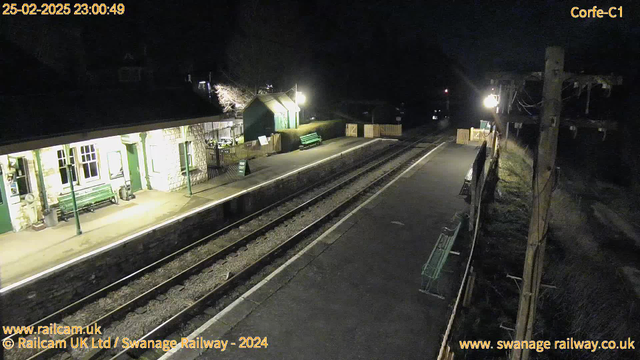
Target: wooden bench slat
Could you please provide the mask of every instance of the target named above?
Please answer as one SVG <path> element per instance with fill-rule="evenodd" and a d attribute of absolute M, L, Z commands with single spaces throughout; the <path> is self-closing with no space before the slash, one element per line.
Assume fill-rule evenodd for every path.
<path fill-rule="evenodd" d="M 79 190 L 75 192 L 77 208 L 80 209 L 94 204 L 103 201 L 109 200 L 116 196 L 112 189 L 110 184 L 102 184 L 99 185 Z M 58 206 L 63 213 L 73 212 L 73 199 L 71 193 L 69 193 L 58 197 Z"/>
<path fill-rule="evenodd" d="M 301 147 L 308 145 L 310 145 L 323 142 L 322 141 L 322 139 L 316 132 L 301 136 L 300 135 Z"/>

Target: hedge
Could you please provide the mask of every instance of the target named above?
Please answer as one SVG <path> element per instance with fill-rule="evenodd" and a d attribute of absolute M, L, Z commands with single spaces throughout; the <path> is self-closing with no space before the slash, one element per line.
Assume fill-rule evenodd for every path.
<path fill-rule="evenodd" d="M 345 120 L 337 120 L 315 121 L 308 124 L 301 125 L 296 129 L 287 129 L 278 131 L 281 135 L 281 145 L 282 152 L 287 152 L 297 150 L 300 144 L 300 137 L 307 134 L 315 132 L 321 136 L 323 140 L 345 136 Z"/>

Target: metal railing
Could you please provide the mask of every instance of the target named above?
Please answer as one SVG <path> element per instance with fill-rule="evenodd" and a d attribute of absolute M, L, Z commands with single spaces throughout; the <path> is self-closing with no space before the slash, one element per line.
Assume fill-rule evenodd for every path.
<path fill-rule="evenodd" d="M 496 174 L 499 162 L 499 140 L 500 134 L 494 129 L 489 137 L 484 141 L 472 166 L 473 172 L 470 186 L 471 194 L 471 212 L 469 220 L 469 227 L 473 234 L 471 248 L 462 281 L 442 340 L 437 360 L 448 360 L 453 359 L 453 353 L 450 346 L 451 330 L 463 298 L 468 299 L 470 294 L 464 294 L 466 289 L 471 289 L 473 284 L 468 284 L 470 278 L 475 279 L 472 275 L 472 262 L 480 224 L 480 220 L 483 209 L 486 204 L 483 200 L 485 194 L 488 177 Z M 485 171 L 487 154 L 490 158 L 489 169 Z M 487 150 L 488 146 L 487 139 L 491 147 L 491 152 Z M 492 185 L 486 189 L 493 189 Z"/>

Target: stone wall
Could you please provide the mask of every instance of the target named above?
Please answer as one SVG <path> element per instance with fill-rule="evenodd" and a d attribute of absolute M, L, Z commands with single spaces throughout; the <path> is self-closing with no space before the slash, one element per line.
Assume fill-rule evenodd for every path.
<path fill-rule="evenodd" d="M 0 156 L 0 165 L 3 171 L 2 181 L 3 191 L 6 195 L 10 213 L 12 225 L 15 231 L 19 231 L 27 228 L 37 221 L 38 217 L 42 210 L 40 202 L 40 194 L 37 181 L 36 162 L 34 154 L 28 150 L 24 152 L 15 153 L 5 156 Z M 28 167 L 28 175 L 31 192 L 35 197 L 35 202 L 31 205 L 26 202 L 23 196 L 12 196 L 11 191 L 11 185 L 8 180 L 8 175 L 15 171 L 9 164 L 11 158 L 18 158 L 23 157 L 26 159 Z"/>
<path fill-rule="evenodd" d="M 151 164 L 149 164 L 150 180 L 153 189 L 165 191 L 174 191 L 183 188 L 187 186 L 187 179 L 186 174 L 182 172 L 180 165 L 180 156 L 179 145 L 184 142 L 180 128 L 176 127 L 152 131 L 148 133 L 147 148 Z M 204 128 L 203 124 L 190 125 L 187 134 L 187 140 L 191 142 L 191 147 L 193 164 L 190 165 L 191 173 L 191 185 L 203 182 L 207 180 L 207 173 L 206 146 L 204 136 Z"/>
<path fill-rule="evenodd" d="M 377 141 L 349 152 L 317 165 L 295 173 L 219 204 L 202 209 L 198 212 L 135 237 L 120 245 L 96 254 L 40 277 L 2 294 L 3 316 L 7 325 L 26 325 L 71 303 L 213 232 L 294 192 L 311 185 L 319 179 L 328 177 L 348 167 L 377 151 L 389 145 L 385 142 Z"/>

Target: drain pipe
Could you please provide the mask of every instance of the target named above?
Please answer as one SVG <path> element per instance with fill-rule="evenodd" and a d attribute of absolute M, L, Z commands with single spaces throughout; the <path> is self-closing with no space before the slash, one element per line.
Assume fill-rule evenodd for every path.
<path fill-rule="evenodd" d="M 44 179 L 42 168 L 40 152 L 40 149 L 36 149 L 35 152 L 37 169 L 38 171 L 38 183 L 43 207 L 46 212 L 50 211 L 47 196 Z"/>
<path fill-rule="evenodd" d="M 146 143 L 147 133 L 145 132 L 141 132 L 140 134 L 143 151 L 144 164 L 145 174 L 146 186 L 148 190 L 152 190 L 152 187 L 150 181 L 150 177 L 148 169 L 147 151 L 146 147 Z"/>

